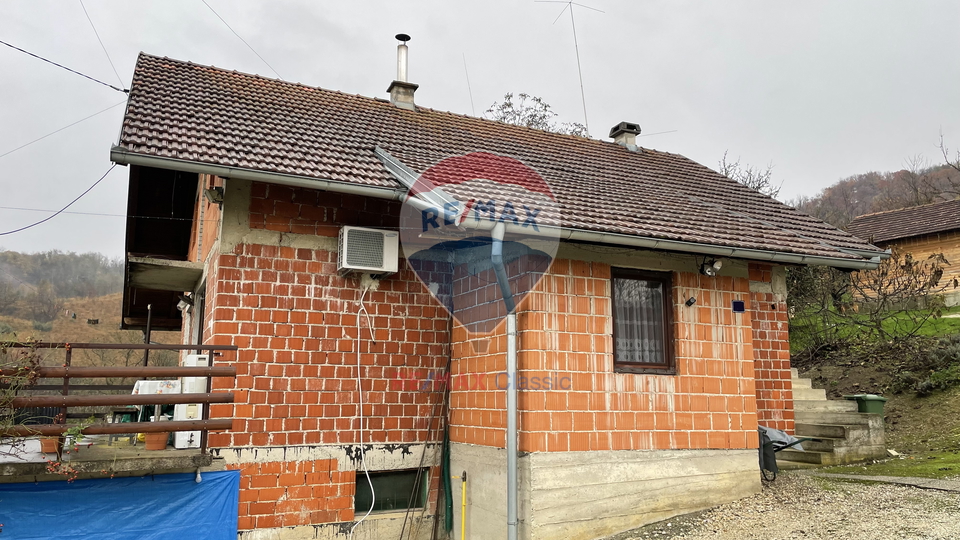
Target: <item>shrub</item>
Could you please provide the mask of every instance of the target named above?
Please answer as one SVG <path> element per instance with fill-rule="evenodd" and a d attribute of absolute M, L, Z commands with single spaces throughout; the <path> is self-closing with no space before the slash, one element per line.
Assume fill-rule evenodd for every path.
<path fill-rule="evenodd" d="M 53 327 L 53 322 L 47 322 L 33 321 L 33 329 L 37 331 L 48 332 L 52 331 Z"/>

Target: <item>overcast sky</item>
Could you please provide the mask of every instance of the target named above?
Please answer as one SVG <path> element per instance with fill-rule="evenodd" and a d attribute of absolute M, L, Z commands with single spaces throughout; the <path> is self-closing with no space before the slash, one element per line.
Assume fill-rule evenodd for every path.
<path fill-rule="evenodd" d="M 941 128 L 949 144 L 960 147 L 960 1 L 732 1 L 714 2 L 581 0 L 604 13 L 574 6 L 590 135 L 605 139 L 610 127 L 623 120 L 640 123 L 644 133 L 674 132 L 640 138 L 641 145 L 682 154 L 715 169 L 725 150 L 749 165 L 773 164 L 775 179 L 784 183 L 781 199 L 814 194 L 841 178 L 862 172 L 899 170 L 908 156 L 926 155 L 933 164 L 940 159 L 936 146 Z M 568 121 L 584 122 L 571 21 L 562 4 L 526 0 L 442 1 L 206 1 L 286 80 L 380 98 L 395 75 L 395 33 L 410 33 L 410 81 L 418 83 L 417 104 L 477 116 L 510 90 L 540 96 Z M 7 208 L 59 209 L 85 190 L 110 168 L 108 154 L 120 126 L 125 95 L 0 45 L 0 154 L 110 107 L 119 106 L 0 158 L 0 231 L 5 232 L 47 217 L 48 213 Z M 0 39 L 107 82 L 128 87 L 138 51 L 274 77 L 274 73 L 199 0 L 128 1 L 83 0 L 119 74 L 114 73 L 78 1 L 3 0 L 0 4 Z M 64 214 L 29 230 L 0 237 L 0 248 L 24 251 L 59 250 L 123 255 L 122 217 Z M 119 166 L 69 210 L 97 214 L 124 214 L 128 168 Z"/>

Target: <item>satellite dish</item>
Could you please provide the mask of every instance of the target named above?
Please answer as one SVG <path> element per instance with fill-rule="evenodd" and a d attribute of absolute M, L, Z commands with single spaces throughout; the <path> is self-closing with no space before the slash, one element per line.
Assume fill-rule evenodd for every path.
<path fill-rule="evenodd" d="M 400 33 L 395 36 L 396 39 L 403 42 L 406 42 L 412 39 L 410 36 L 406 34 Z"/>

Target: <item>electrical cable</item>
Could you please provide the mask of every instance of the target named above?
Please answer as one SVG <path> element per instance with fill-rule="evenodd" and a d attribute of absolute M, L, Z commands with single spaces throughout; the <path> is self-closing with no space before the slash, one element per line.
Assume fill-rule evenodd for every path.
<path fill-rule="evenodd" d="M 428 442 L 434 421 L 437 417 L 437 406 L 440 405 L 440 415 L 444 421 L 437 423 L 437 429 L 441 435 L 441 447 L 440 456 L 441 462 L 443 453 L 442 436 L 444 430 L 449 423 L 443 411 L 449 412 L 449 395 L 452 384 L 451 378 L 452 348 L 448 343 L 447 356 L 444 372 L 439 378 L 443 385 L 439 400 L 432 405 L 430 417 L 427 427 L 427 438 L 424 442 L 424 446 L 421 456 L 416 478 L 412 488 L 399 537 L 402 540 L 413 502 L 416 489 L 422 489 L 421 485 Z M 449 315 L 447 329 L 448 335 L 452 335 L 453 323 L 453 316 Z M 436 521 L 439 515 L 439 497 L 434 515 L 434 531 L 436 528 Z M 412 523 L 409 535 L 419 537 L 419 530 L 414 528 L 414 523 Z M 428 510 L 426 504 L 421 511 L 421 515 Z"/>
<path fill-rule="evenodd" d="M 237 37 L 268 67 L 273 71 L 280 80 L 285 80 L 266 60 L 223 19 L 207 2 L 206 0 L 201 0 L 214 14 L 217 18 L 221 20 L 233 34 Z"/>
<path fill-rule="evenodd" d="M 26 226 L 16 229 L 4 232 L 0 232 L 0 236 L 8 235 L 23 231 L 44 223 L 52 219 L 63 212 L 68 208 L 79 200 L 97 186 L 117 165 L 114 163 L 101 177 L 82 193 L 65 206 L 46 218 Z"/>
<path fill-rule="evenodd" d="M 360 319 L 362 314 L 366 315 L 368 330 L 370 334 L 372 343 L 376 343 L 370 316 L 363 303 L 365 295 L 378 282 L 372 281 L 363 286 L 358 305 L 356 327 L 357 331 L 356 344 L 357 372 L 356 376 L 358 396 L 359 438 L 359 446 L 362 466 L 371 492 L 371 504 L 366 514 L 352 525 L 349 533 L 351 538 L 356 528 L 372 513 L 375 506 L 376 498 L 375 492 L 365 458 L 365 451 L 363 445 L 364 422 L 363 409 L 363 394 L 361 372 L 361 347 L 362 339 Z"/>
<path fill-rule="evenodd" d="M 84 0 L 78 0 L 81 6 L 85 15 L 93 30 L 109 63 L 121 85 L 123 85 L 123 81 L 116 69 L 98 32 L 82 1 Z"/>
<path fill-rule="evenodd" d="M 47 134 L 8 151 L 0 155 L 0 158 L 15 152 L 66 129 L 78 124 L 103 113 L 127 102 L 124 100 L 93 114 Z"/>
<path fill-rule="evenodd" d="M 219 219 L 203 219 L 183 218 L 156 216 L 147 216 L 103 213 L 87 212 L 79 212 L 63 211 L 62 214 L 90 216 L 103 217 L 118 217 L 123 218 L 146 219 L 177 221 L 202 222 L 219 222 Z M 14 207 L 0 206 L 0 210 L 32 211 L 37 212 L 53 212 L 56 210 L 18 207 Z"/>
<path fill-rule="evenodd" d="M 129 93 L 129 89 L 122 89 L 110 84 L 72 69 L 60 64 L 47 59 L 43 57 L 20 48 L 4 41 L 0 40 L 0 44 L 2 44 L 38 59 L 73 73 L 122 93 Z"/>

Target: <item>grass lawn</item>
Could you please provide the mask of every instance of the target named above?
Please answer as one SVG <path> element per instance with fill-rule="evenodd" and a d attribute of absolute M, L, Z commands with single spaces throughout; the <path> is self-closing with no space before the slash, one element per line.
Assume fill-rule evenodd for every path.
<path fill-rule="evenodd" d="M 960 452 L 942 452 L 925 454 L 917 456 L 904 456 L 890 459 L 875 463 L 831 467 L 820 469 L 821 472 L 841 474 L 881 476 L 915 477 L 941 479 L 960 476 Z"/>

